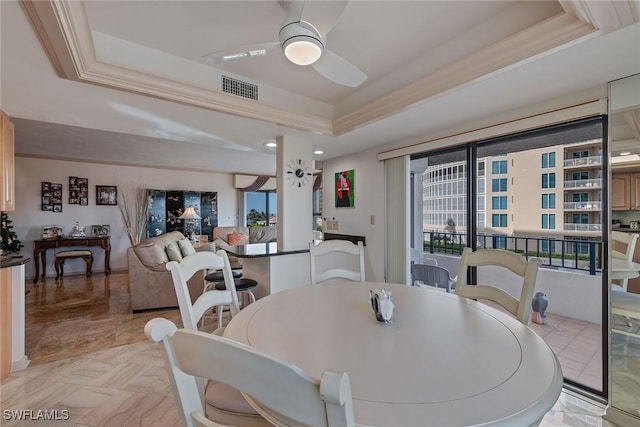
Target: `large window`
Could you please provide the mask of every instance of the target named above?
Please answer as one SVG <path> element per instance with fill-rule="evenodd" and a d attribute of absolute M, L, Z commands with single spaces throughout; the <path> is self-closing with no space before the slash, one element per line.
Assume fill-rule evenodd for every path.
<path fill-rule="evenodd" d="M 555 151 L 550 153 L 543 153 L 542 156 L 542 168 L 552 168 L 556 166 L 556 155 Z"/>
<path fill-rule="evenodd" d="M 493 227 L 502 228 L 507 227 L 507 214 L 493 214 L 492 217 L 492 225 Z"/>
<path fill-rule="evenodd" d="M 546 173 L 542 174 L 542 188 L 556 188 L 556 174 L 554 173 Z"/>
<path fill-rule="evenodd" d="M 505 160 L 502 160 L 498 161 L 493 161 L 492 164 L 492 174 L 496 175 L 497 174 L 506 174 L 507 172 L 507 161 Z"/>
<path fill-rule="evenodd" d="M 556 228 L 555 223 L 555 214 L 542 214 L 542 229 L 554 229 Z"/>
<path fill-rule="evenodd" d="M 543 193 L 542 196 L 542 209 L 555 209 L 556 207 L 556 197 L 555 193 Z"/>
<path fill-rule="evenodd" d="M 493 179 L 492 180 L 492 191 L 495 192 L 506 192 L 507 190 L 507 178 L 495 178 Z"/>
<path fill-rule="evenodd" d="M 259 226 L 276 225 L 277 221 L 277 194 L 273 191 L 246 192 L 246 222 L 247 226 Z"/>
<path fill-rule="evenodd" d="M 507 197 L 505 196 L 493 196 L 492 199 L 492 209 L 497 210 L 506 210 L 507 208 Z"/>
<path fill-rule="evenodd" d="M 421 171 L 415 175 L 422 185 L 415 185 L 416 190 L 423 188 L 422 197 L 416 195 L 415 200 L 424 202 L 414 212 L 423 219 L 413 221 L 416 248 L 421 246 L 443 265 L 453 256 L 459 255 L 464 246 L 483 248 L 502 248 L 520 253 L 528 257 L 541 257 L 550 279 L 545 285 L 553 286 L 555 304 L 553 313 L 561 318 L 578 320 L 596 328 L 607 323 L 601 314 L 579 307 L 576 301 L 602 302 L 600 269 L 602 265 L 601 252 L 605 217 L 599 210 L 608 188 L 595 179 L 603 175 L 601 162 L 570 162 L 572 158 L 588 157 L 589 153 L 605 152 L 603 118 L 598 117 L 483 141 L 470 142 L 465 147 L 424 153 L 412 157 L 411 171 Z M 573 360 L 565 365 L 563 357 L 571 358 L 564 349 L 555 349 L 563 364 L 565 380 L 597 394 L 606 391 L 606 362 L 604 356 L 594 375 L 585 375 L 574 368 Z M 567 281 L 582 285 L 565 295 Z M 601 348 L 605 348 L 607 340 L 606 327 L 602 327 Z M 465 178 L 455 172 L 455 165 L 464 164 Z M 477 269 L 477 283 L 481 282 L 482 269 Z M 455 221 L 455 227 L 446 225 L 450 219 Z M 591 360 L 589 369 L 598 364 Z"/>

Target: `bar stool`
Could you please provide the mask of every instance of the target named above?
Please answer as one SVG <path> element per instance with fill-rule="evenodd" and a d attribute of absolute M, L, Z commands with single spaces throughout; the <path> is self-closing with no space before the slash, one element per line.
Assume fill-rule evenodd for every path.
<path fill-rule="evenodd" d="M 240 294 L 242 291 L 242 301 L 240 302 L 241 308 L 244 306 L 244 295 L 248 293 L 249 303 L 255 302 L 255 295 L 250 291 L 258 285 L 257 280 L 242 278 L 242 270 L 232 270 L 232 275 L 235 283 L 236 293 Z M 205 283 L 203 293 L 213 289 L 222 291 L 227 289 L 226 288 L 222 271 L 216 271 L 206 275 L 204 279 Z M 218 327 L 222 327 L 222 315 L 223 311 L 222 307 L 217 307 L 216 311 L 218 315 Z M 201 324 L 201 328 L 204 324 L 204 318 Z"/>

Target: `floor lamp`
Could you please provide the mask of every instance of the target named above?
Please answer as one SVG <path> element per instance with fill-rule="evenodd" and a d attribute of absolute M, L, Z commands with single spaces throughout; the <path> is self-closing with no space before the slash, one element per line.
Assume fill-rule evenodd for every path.
<path fill-rule="evenodd" d="M 189 206 L 182 215 L 179 216 L 178 219 L 185 219 L 187 228 L 187 233 L 189 240 L 193 241 L 194 232 L 193 232 L 195 221 L 201 219 L 201 218 L 196 212 L 192 206 Z"/>

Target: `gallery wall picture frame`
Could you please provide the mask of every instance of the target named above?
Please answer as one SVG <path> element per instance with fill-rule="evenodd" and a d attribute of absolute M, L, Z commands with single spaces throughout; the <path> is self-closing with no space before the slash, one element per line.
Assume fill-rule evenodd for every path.
<path fill-rule="evenodd" d="M 62 184 L 57 183 L 45 182 L 41 182 L 41 210 L 51 212 L 62 212 Z"/>
<path fill-rule="evenodd" d="M 355 169 L 350 170 L 341 171 L 335 173 L 335 207 L 355 207 Z"/>
<path fill-rule="evenodd" d="M 117 205 L 117 186 L 96 185 L 96 205 L 106 205 L 113 206 Z"/>
<path fill-rule="evenodd" d="M 103 225 L 92 225 L 91 228 L 91 235 L 94 236 L 109 236 L 110 234 L 110 225 L 106 224 L 101 224 Z"/>
<path fill-rule="evenodd" d="M 69 178 L 69 204 L 77 204 L 83 206 L 88 206 L 88 178 L 72 177 L 71 175 Z"/>

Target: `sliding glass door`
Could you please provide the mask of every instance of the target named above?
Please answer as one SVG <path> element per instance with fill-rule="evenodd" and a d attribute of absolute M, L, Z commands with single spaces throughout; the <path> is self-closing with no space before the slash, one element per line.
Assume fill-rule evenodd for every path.
<path fill-rule="evenodd" d="M 543 267 L 539 273 L 536 288 L 548 302 L 547 312 L 539 323 L 530 322 L 530 326 L 547 341 L 561 362 L 566 382 L 595 395 L 606 396 L 606 285 L 602 277 L 602 260 L 606 213 L 607 187 L 603 172 L 603 159 L 605 126 L 602 116 L 482 141 L 477 141 L 452 150 L 423 153 L 412 157 L 411 165 L 414 193 L 413 245 L 412 262 L 424 262 L 424 258 L 432 258 L 456 276 L 458 259 L 462 247 L 506 249 L 520 253 L 525 257 L 543 258 Z M 508 293 L 514 288 L 505 282 L 504 288 Z"/>

